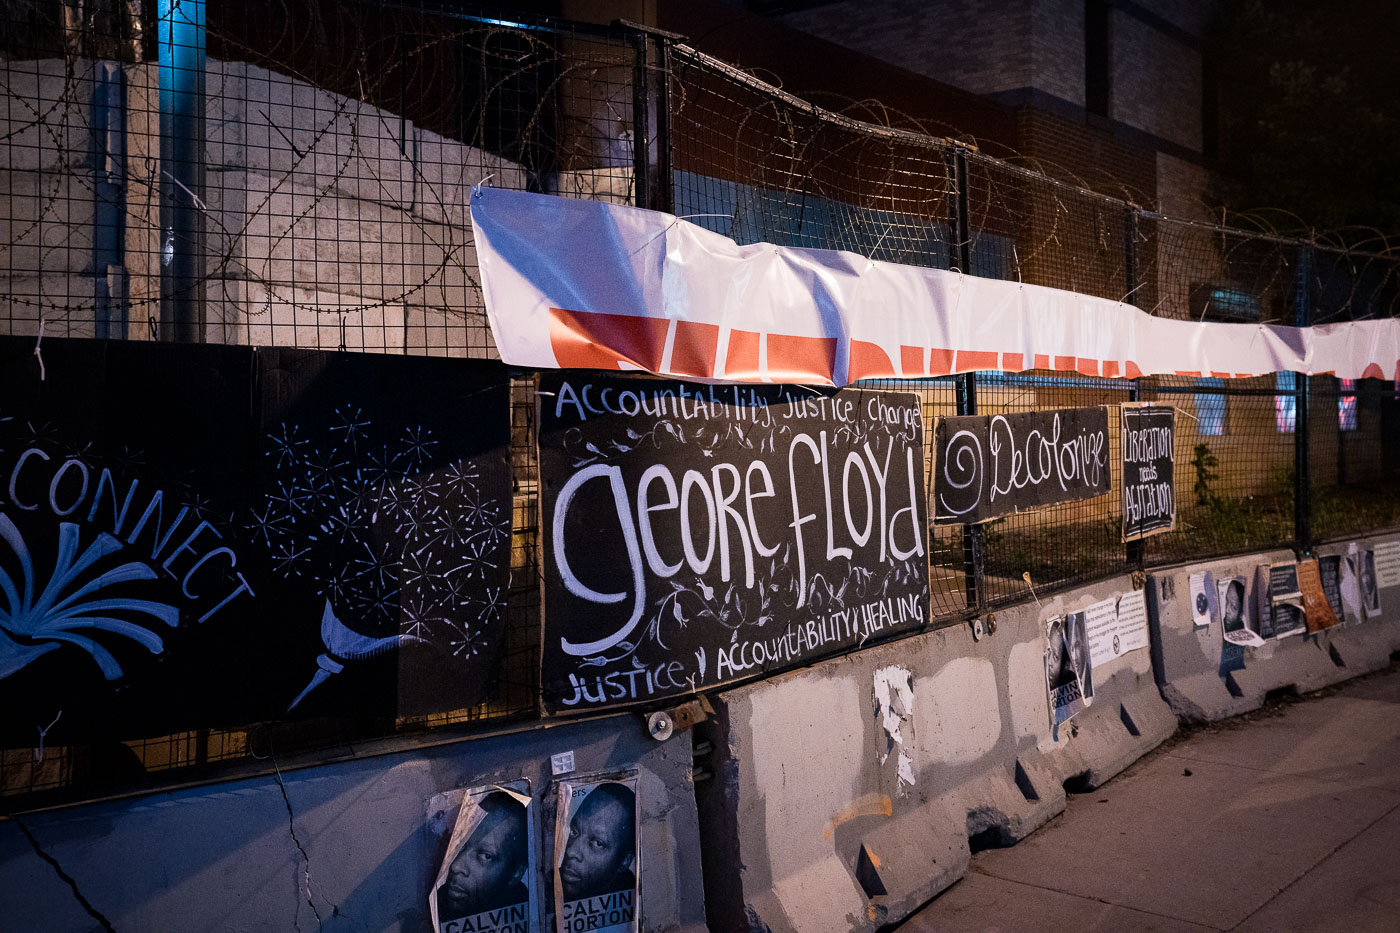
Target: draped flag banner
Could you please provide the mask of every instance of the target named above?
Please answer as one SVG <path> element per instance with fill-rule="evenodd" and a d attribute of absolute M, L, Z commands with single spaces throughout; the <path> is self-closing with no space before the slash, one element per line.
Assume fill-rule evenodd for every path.
<path fill-rule="evenodd" d="M 1287 371 L 1355 378 L 1400 378 L 1400 320 L 1356 321 L 1309 327 L 1184 321 L 1159 318 L 1121 302 L 1045 287 L 871 260 L 850 252 L 755 244 L 745 246 L 668 214 L 593 201 L 478 187 L 471 195 L 471 211 L 485 303 L 498 350 L 506 363 L 539 368 L 634 370 L 712 381 L 845 385 L 865 378 L 915 378 L 981 370 L 1058 370 L 1105 377 L 1152 375 L 1244 377 Z"/>

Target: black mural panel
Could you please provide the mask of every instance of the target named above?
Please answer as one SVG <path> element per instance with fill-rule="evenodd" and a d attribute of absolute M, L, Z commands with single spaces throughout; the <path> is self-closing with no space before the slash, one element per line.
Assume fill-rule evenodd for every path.
<path fill-rule="evenodd" d="M 0 709 L 0 735 L 7 745 L 36 745 L 36 730 L 56 719 L 47 743 L 141 736 L 308 715 L 361 719 L 457 708 L 485 698 L 501 645 L 509 564 L 508 384 L 501 368 L 453 361 L 137 342 L 44 341 L 42 381 L 30 340 L 0 338 Z"/>
<path fill-rule="evenodd" d="M 293 698 L 325 714 L 338 715 L 361 704 L 362 690 L 340 672 L 348 664 L 379 671 L 398 689 L 377 691 L 398 715 L 417 715 L 480 703 L 493 679 L 502 644 L 510 564 L 509 388 L 504 368 L 483 362 L 279 349 L 259 352 L 263 404 L 259 496 L 249 519 L 249 531 L 268 558 L 268 587 L 283 612 L 294 613 L 298 632 L 317 632 L 315 666 L 302 671 L 304 691 Z"/>
<path fill-rule="evenodd" d="M 853 389 L 823 391 L 787 386 L 708 386 L 656 380 L 572 373 L 542 375 L 540 393 L 541 532 L 544 617 L 541 679 L 545 706 L 550 713 L 656 700 L 799 664 L 925 624 L 929 598 L 921 417 L 916 395 Z"/>
<path fill-rule="evenodd" d="M 935 457 L 932 495 L 936 523 L 975 523 L 1007 515 L 1101 495 L 1110 491 L 1107 409 L 1099 407 L 1024 412 L 1003 415 L 939 417 L 934 440 Z"/>

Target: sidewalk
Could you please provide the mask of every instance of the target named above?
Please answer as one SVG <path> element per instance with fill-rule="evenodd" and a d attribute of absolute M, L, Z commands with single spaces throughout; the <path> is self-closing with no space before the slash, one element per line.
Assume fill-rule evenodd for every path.
<path fill-rule="evenodd" d="M 976 853 L 964 878 L 899 927 L 901 933 L 952 933 L 956 931 L 1239 931 L 1400 931 L 1400 666 L 1390 670 L 1191 732 L 1183 733 L 1093 793 L 1071 796 L 1064 814 L 1016 846 Z"/>

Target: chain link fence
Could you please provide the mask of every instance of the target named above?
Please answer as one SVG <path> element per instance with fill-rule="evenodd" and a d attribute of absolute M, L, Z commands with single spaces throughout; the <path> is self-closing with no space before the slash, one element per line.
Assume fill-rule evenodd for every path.
<path fill-rule="evenodd" d="M 1177 319 L 1320 324 L 1395 315 L 1400 308 L 1400 262 L 1389 256 L 1163 216 L 938 137 L 873 125 L 813 105 L 671 39 L 631 28 L 511 19 L 441 2 L 188 2 L 171 6 L 111 0 L 94 5 L 20 0 L 0 15 L 0 258 L 0 333 L 205 342 L 475 358 L 495 357 L 479 285 L 466 203 L 475 183 L 660 208 L 740 242 L 848 250 L 877 259 L 1072 290 Z M 948 624 L 1029 596 L 1027 577 L 1041 593 L 1140 567 L 1341 538 L 1400 525 L 1400 411 L 1395 382 L 1287 374 L 1228 381 L 1208 374 L 1128 380 L 1099 374 L 988 372 L 877 385 L 919 394 L 928 427 L 939 416 L 1109 405 L 1116 491 L 1118 403 L 1151 399 L 1177 407 L 1176 493 L 1179 529 L 1130 548 L 1121 542 L 1121 501 L 1113 494 L 975 526 L 931 528 L 932 624 Z M 419 720 L 277 724 L 131 740 L 113 748 L 16 749 L 0 752 L 0 794 L 18 804 L 150 785 L 153 773 L 191 776 L 300 751 L 314 758 L 353 753 L 365 740 L 422 728 L 528 722 L 537 717 L 540 622 L 534 373 L 518 373 L 512 393 L 513 545 L 508 642 L 496 699 L 482 707 Z"/>

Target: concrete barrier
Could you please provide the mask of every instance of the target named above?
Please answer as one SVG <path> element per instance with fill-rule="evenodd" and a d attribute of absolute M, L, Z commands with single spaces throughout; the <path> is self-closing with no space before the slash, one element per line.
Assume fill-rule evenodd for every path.
<path fill-rule="evenodd" d="M 995 631 L 975 640 L 970 625 L 950 627 L 828 661 L 719 695 L 716 720 L 699 726 L 697 738 L 713 745 L 710 779 L 696 783 L 704 848 L 706 899 L 713 929 L 868 930 L 900 919 L 963 875 L 973 846 L 1004 845 L 1023 837 L 1064 809 L 1065 788 L 1088 789 L 1104 781 L 1171 735 L 1178 723 L 1158 693 L 1147 648 L 1126 653 L 1095 670 L 1094 704 L 1057 730 L 1051 729 L 1044 666 L 1046 620 L 1132 588 L 1131 578 L 1124 576 L 994 614 Z"/>
<path fill-rule="evenodd" d="M 1278 550 L 1156 571 L 1149 575 L 1148 590 L 1155 667 L 1163 696 L 1180 719 L 1189 722 L 1215 721 L 1259 708 L 1271 691 L 1294 690 L 1305 693 L 1387 666 L 1393 651 L 1400 650 L 1400 588 L 1382 590 L 1382 617 L 1310 634 L 1269 641 L 1261 648 L 1245 648 L 1224 642 L 1219 621 L 1201 629 L 1193 627 L 1189 576 L 1209 570 L 1215 578 L 1244 575 L 1250 582 L 1248 598 L 1254 602 L 1257 565 L 1297 559 L 1291 550 Z M 1345 553 L 1347 543 L 1318 546 L 1318 557 Z M 1396 535 L 1356 539 L 1361 547 L 1374 547 Z"/>
<path fill-rule="evenodd" d="M 645 931 L 699 931 L 705 928 L 698 853 L 700 846 L 691 784 L 692 748 L 685 733 L 663 743 L 649 738 L 638 716 L 625 715 L 340 762 L 275 774 L 31 814 L 0 824 L 0 926 L 14 930 L 89 931 L 100 924 L 82 905 L 79 895 L 116 930 L 275 930 L 350 929 L 422 931 L 430 928 L 426 901 L 450 827 L 433 816 L 444 792 L 527 777 L 536 803 L 542 804 L 542 867 L 553 855 L 553 792 L 550 755 L 572 750 L 578 775 L 637 768 L 642 811 L 640 881 Z M 542 872 L 539 889 L 547 900 L 550 889 Z"/>

